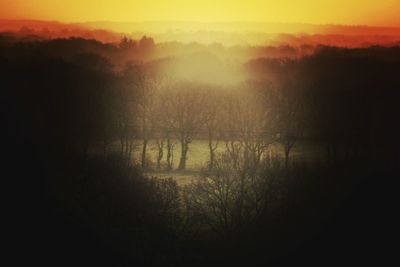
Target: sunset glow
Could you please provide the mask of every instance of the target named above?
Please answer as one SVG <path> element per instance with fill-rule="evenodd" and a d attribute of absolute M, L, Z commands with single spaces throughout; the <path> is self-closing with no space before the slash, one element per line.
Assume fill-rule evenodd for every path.
<path fill-rule="evenodd" d="M 230 266 L 318 266 L 322 263 L 338 266 L 344 263 L 387 265 L 398 260 L 393 238 L 397 232 L 398 188 L 396 182 L 400 176 L 400 137 L 400 0 L 0 0 L 0 74 L 2 132 L 5 136 L 1 149 L 5 159 L 2 169 L 4 187 L 12 194 L 6 196 L 4 220 L 16 227 L 7 226 L 6 255 L 19 266 L 38 264 L 42 267 L 67 266 Z"/>
<path fill-rule="evenodd" d="M 324 0 L 293 1 L 287 0 L 276 1 L 272 0 L 239 0 L 235 1 L 227 0 L 172 0 L 168 1 L 160 0 L 150 0 L 146 1 L 134 0 L 100 0 L 96 1 L 80 0 L 62 0 L 58 1 L 48 0 L 27 1 L 23 0 L 1 0 L 0 19 L 22 19 L 55 20 L 65 22 L 110 21 L 158 21 L 162 20 L 177 21 L 221 22 L 234 21 L 260 21 L 292 23 L 331 24 L 338 24 L 386 26 L 400 26 L 400 18 L 398 14 L 400 10 L 400 1 L 396 0 L 355 0 L 351 1 L 343 0 L 332 1 Z"/>

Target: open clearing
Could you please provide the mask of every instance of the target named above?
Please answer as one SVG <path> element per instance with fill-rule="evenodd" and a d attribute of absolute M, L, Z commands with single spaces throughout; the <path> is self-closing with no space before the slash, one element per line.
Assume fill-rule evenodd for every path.
<path fill-rule="evenodd" d="M 146 172 L 147 175 L 162 178 L 166 178 L 171 177 L 177 181 L 179 185 L 183 185 L 188 184 L 192 180 L 199 176 L 202 169 L 206 168 L 209 158 L 208 141 L 197 139 L 190 144 L 187 159 L 187 167 L 185 171 L 179 171 L 175 170 L 179 164 L 180 152 L 180 145 L 178 141 L 174 139 L 173 162 L 174 170 L 170 171 L 165 171 L 166 149 L 164 149 L 164 156 L 161 162 L 161 170 L 156 170 L 156 157 L 158 153 L 158 149 L 155 140 L 151 140 L 148 144 L 147 157 L 150 170 Z M 323 153 L 320 146 L 304 141 L 300 141 L 296 143 L 291 152 L 290 157 L 292 161 L 300 161 L 309 162 L 316 161 Z M 141 139 L 136 141 L 135 149 L 132 155 L 132 161 L 136 164 L 140 164 L 142 145 Z M 275 154 L 283 157 L 283 149 L 281 144 L 277 143 L 269 146 L 269 153 Z M 222 153 L 226 151 L 225 142 L 222 141 L 218 143 L 217 153 Z M 117 141 L 112 144 L 111 149 L 112 153 L 118 153 L 120 148 L 119 143 Z M 98 148 L 93 151 L 95 153 L 102 153 L 99 145 Z"/>

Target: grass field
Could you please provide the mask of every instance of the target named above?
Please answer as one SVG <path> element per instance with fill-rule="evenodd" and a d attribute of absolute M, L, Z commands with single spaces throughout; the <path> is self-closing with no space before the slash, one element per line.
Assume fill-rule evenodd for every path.
<path fill-rule="evenodd" d="M 172 177 L 181 185 L 187 184 L 193 179 L 199 176 L 201 170 L 206 168 L 209 157 L 209 153 L 207 140 L 196 139 L 189 146 L 187 163 L 187 167 L 185 171 L 179 171 L 175 170 L 179 164 L 180 152 L 180 143 L 176 140 L 174 141 L 173 162 L 174 170 L 170 171 L 165 171 L 166 149 L 164 151 L 164 156 L 162 160 L 162 170 L 155 170 L 156 158 L 158 151 L 155 141 L 151 140 L 148 144 L 147 157 L 150 164 L 150 170 L 146 172 L 147 175 L 162 178 Z M 322 154 L 321 148 L 314 144 L 303 141 L 299 141 L 294 146 L 290 154 L 291 160 L 310 162 L 317 160 Z M 142 147 L 142 143 L 141 140 L 137 140 L 134 152 L 132 158 L 133 163 L 140 163 Z M 282 145 L 278 144 L 270 145 L 269 150 L 273 153 L 283 157 L 283 150 Z M 217 153 L 222 153 L 226 151 L 225 142 L 221 141 L 218 146 Z M 111 147 L 111 151 L 118 152 L 120 148 L 119 146 L 119 142 L 114 142 Z M 102 153 L 99 147 L 94 153 Z"/>

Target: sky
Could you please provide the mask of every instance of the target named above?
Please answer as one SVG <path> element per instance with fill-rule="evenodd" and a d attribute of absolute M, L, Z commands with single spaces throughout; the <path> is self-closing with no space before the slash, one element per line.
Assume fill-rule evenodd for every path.
<path fill-rule="evenodd" d="M 314 0 L 293 1 L 287 0 L 95 0 L 8 0 L 0 0 L 0 19 L 23 19 L 54 20 L 62 22 L 114 21 L 189 21 L 212 22 L 247 21 L 295 23 L 328 24 L 363 25 L 378 26 L 400 26 L 400 0 Z"/>

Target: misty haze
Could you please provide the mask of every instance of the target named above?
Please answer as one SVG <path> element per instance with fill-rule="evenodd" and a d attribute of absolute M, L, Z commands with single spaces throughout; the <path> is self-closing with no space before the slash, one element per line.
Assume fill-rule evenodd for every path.
<path fill-rule="evenodd" d="M 212 19 L 216 7 L 198 4 L 198 12 L 182 2 L 182 9 L 193 15 L 193 20 L 169 19 L 167 15 L 181 17 L 183 12 L 164 13 L 154 5 L 154 20 L 126 22 L 121 2 L 110 4 L 110 16 L 96 16 L 96 7 L 88 20 L 86 9 L 73 1 L 78 13 L 57 13 L 60 22 L 37 15 L 24 18 L 0 13 L 0 68 L 4 118 L 6 169 L 11 172 L 2 178 L 18 182 L 13 200 L 23 207 L 12 209 L 23 215 L 17 224 L 18 237 L 13 238 L 21 248 L 17 258 L 28 258 L 30 263 L 43 262 L 45 266 L 205 266 L 214 265 L 241 266 L 279 264 L 295 266 L 303 263 L 321 265 L 326 263 L 359 265 L 369 262 L 367 255 L 381 264 L 391 252 L 384 237 L 391 236 L 396 192 L 397 187 L 391 184 L 399 174 L 399 158 L 400 40 L 400 24 L 388 23 L 367 24 L 350 24 L 357 19 L 345 13 L 342 21 L 334 22 L 339 17 L 320 7 L 333 22 L 325 23 L 318 14 L 299 24 L 287 17 L 307 18 L 304 12 L 282 13 L 282 22 L 256 22 L 260 15 L 246 4 L 225 4 L 228 11 L 244 9 L 243 16 L 257 19 L 242 23 L 236 13 L 220 12 L 221 21 L 195 20 L 199 10 L 208 10 Z M 358 4 L 360 15 L 374 8 Z M 137 17 L 141 10 L 148 4 L 137 4 Z M 75 23 L 68 15 L 83 16 Z M 253 1 L 255 6 L 265 7 L 262 2 Z M 160 8 L 167 4 L 157 1 Z M 338 5 L 348 7 L 342 0 Z"/>

